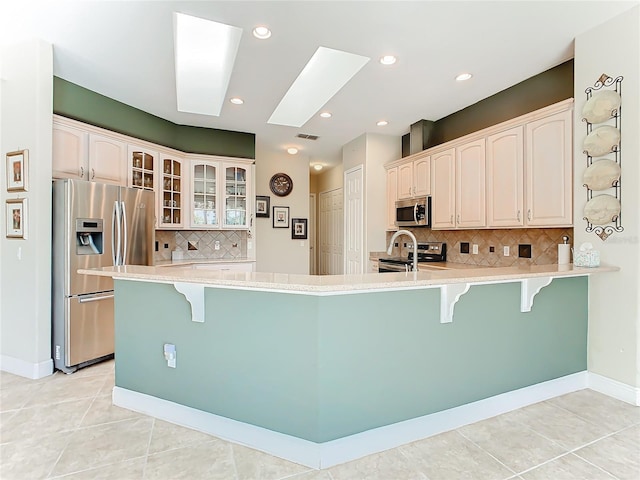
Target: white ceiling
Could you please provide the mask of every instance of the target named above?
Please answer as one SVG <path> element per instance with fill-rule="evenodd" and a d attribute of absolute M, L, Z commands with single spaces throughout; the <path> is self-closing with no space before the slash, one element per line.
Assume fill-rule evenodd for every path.
<path fill-rule="evenodd" d="M 437 120 L 573 57 L 573 38 L 636 5 L 640 1 L 379 1 L 253 1 L 127 1 L 1 0 L 0 5 L 0 44 L 35 36 L 54 44 L 54 75 L 173 122 L 183 124 L 255 133 L 260 148 L 285 152 L 286 147 L 299 147 L 299 160 L 333 166 L 341 161 L 341 146 L 364 133 L 371 132 L 401 136 L 409 131 L 409 125 L 421 119 Z M 246 101 L 241 107 L 225 101 L 219 118 L 176 111 L 172 14 L 177 11 L 244 29 L 226 97 L 239 96 Z M 333 112 L 333 117 L 325 120 L 316 115 L 300 128 L 273 125 L 266 123 L 283 95 L 320 45 L 372 58 L 322 109 Z M 255 25 L 266 25 L 274 32 L 269 40 L 257 40 L 250 34 Z M 398 56 L 397 64 L 384 68 L 377 60 L 386 53 Z M 462 72 L 473 72 L 472 80 L 456 83 L 453 77 Z M 298 133 L 319 135 L 318 141 L 296 139 Z M 390 122 L 385 128 L 375 126 L 381 118 Z"/>

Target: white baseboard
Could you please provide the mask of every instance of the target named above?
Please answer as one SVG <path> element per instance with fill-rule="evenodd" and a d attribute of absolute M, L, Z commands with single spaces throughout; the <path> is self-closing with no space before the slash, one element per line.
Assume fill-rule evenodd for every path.
<path fill-rule="evenodd" d="M 116 386 L 113 391 L 113 403 L 118 406 L 146 414 L 176 424 L 200 431 L 237 443 L 313 468 L 326 468 L 389 449 L 498 415 L 535 403 L 586 388 L 588 379 L 585 371 L 502 394 L 448 410 L 377 428 L 324 443 L 317 443 L 223 417 Z"/>
<path fill-rule="evenodd" d="M 625 402 L 635 406 L 640 406 L 640 388 L 629 385 L 589 371 L 588 376 L 588 387 L 594 390 Z"/>
<path fill-rule="evenodd" d="M 5 355 L 0 355 L 0 370 L 17 375 L 31 379 L 39 379 L 51 375 L 53 372 L 53 360 L 51 359 L 38 363 L 33 363 L 13 357 Z"/>

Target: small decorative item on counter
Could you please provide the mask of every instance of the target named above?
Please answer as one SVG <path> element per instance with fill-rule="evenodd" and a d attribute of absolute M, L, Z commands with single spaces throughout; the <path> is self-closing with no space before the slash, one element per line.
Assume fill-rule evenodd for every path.
<path fill-rule="evenodd" d="M 563 243 L 558 245 L 558 265 L 570 264 L 570 251 L 571 247 L 569 243 L 569 237 L 566 235 L 562 237 Z"/>
<path fill-rule="evenodd" d="M 592 244 L 588 242 L 586 242 L 581 245 L 577 251 L 573 251 L 574 262 L 574 266 L 585 267 L 598 267 L 600 264 L 600 255 L 598 250 L 594 250 Z"/>

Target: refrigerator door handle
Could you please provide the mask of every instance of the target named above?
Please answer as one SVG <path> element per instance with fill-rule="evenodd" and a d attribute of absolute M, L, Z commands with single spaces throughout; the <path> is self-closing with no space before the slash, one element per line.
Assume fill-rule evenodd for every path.
<path fill-rule="evenodd" d="M 117 240 L 116 249 L 116 261 L 115 265 L 117 266 L 122 265 L 122 213 L 117 201 L 115 202 L 116 218 L 116 236 Z"/>
<path fill-rule="evenodd" d="M 116 235 L 116 231 L 115 227 L 117 219 L 117 212 L 118 208 L 117 201 L 114 201 L 113 209 L 112 214 L 111 237 L 111 241 L 112 261 L 114 266 L 118 265 L 117 264 L 117 252 L 115 248 L 116 246 L 115 239 Z"/>
<path fill-rule="evenodd" d="M 122 258 L 121 265 L 125 265 L 126 261 L 127 253 L 127 215 L 125 203 L 121 202 L 122 211 L 123 233 L 122 237 L 123 241 Z"/>
<path fill-rule="evenodd" d="M 79 303 L 85 303 L 104 300 L 114 298 L 114 294 L 109 294 L 111 295 L 95 296 L 85 298 L 81 298 L 79 299 Z"/>

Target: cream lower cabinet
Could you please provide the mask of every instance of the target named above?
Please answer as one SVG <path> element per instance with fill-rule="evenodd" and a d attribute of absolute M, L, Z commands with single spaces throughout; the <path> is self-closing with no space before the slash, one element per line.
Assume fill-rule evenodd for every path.
<path fill-rule="evenodd" d="M 519 126 L 508 130 L 491 135 L 486 140 L 486 189 L 487 223 L 488 227 L 522 227 L 524 223 L 524 126 Z"/>
<path fill-rule="evenodd" d="M 525 226 L 569 226 L 573 225 L 572 196 L 572 110 L 567 110 L 527 123 L 525 127 L 525 185 L 526 215 Z"/>

